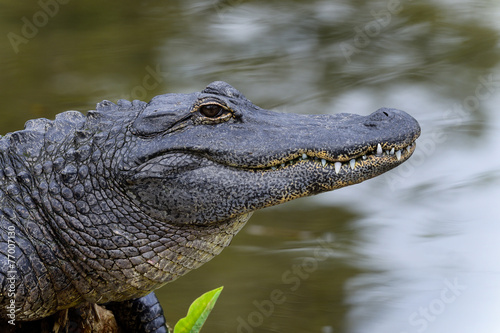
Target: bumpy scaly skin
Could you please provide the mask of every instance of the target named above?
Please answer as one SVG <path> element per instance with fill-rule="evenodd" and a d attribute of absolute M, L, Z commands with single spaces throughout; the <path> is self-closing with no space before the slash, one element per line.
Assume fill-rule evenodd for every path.
<path fill-rule="evenodd" d="M 220 225 L 182 227 L 151 219 L 126 198 L 116 186 L 111 171 L 115 153 L 128 144 L 123 130 L 133 114 L 108 114 L 114 116 L 106 120 L 108 126 L 103 126 L 103 119 L 85 118 L 79 114 L 71 112 L 60 115 L 54 123 L 42 121 L 43 125 L 57 127 L 59 123 L 75 125 L 74 129 L 67 130 L 60 142 L 42 136 L 32 138 L 43 141 L 47 148 L 35 156 L 11 151 L 13 137 L 2 154 L 3 169 L 0 224 L 3 241 L 0 245 L 1 272 L 13 271 L 17 272 L 16 293 L 17 320 L 31 320 L 47 316 L 58 310 L 74 306 L 84 301 L 99 303 L 124 300 L 143 296 L 163 284 L 206 262 L 228 245 L 231 238 L 241 227 L 246 219 L 224 222 Z M 8 269 L 8 230 L 13 237 L 9 240 L 15 245 L 15 251 L 10 258 L 16 269 Z M 0 274 L 0 285 L 7 287 L 7 274 Z M 28 136 L 35 125 L 28 124 L 26 132 L 17 134 Z M 6 304 L 8 293 L 4 290 L 0 304 Z M 82 131 L 78 140 L 74 130 Z M 0 308 L 5 317 L 5 305 Z"/>
<path fill-rule="evenodd" d="M 28 122 L 24 130 L 7 134 L 0 141 L 0 319 L 9 320 L 6 307 L 15 293 L 16 321 L 36 320 L 85 302 L 97 303 L 118 302 L 141 297 L 208 261 L 225 247 L 246 222 L 254 210 L 363 181 L 391 169 L 408 158 L 415 148 L 412 144 L 420 132 L 417 122 L 400 110 L 382 109 L 367 117 L 345 114 L 326 116 L 285 115 L 258 108 L 228 84 L 216 81 L 200 93 L 156 96 L 150 103 L 119 101 L 117 105 L 104 101 L 86 115 L 73 111 L 62 113 L 53 121 L 41 119 Z M 388 152 L 380 154 L 378 147 Z"/>

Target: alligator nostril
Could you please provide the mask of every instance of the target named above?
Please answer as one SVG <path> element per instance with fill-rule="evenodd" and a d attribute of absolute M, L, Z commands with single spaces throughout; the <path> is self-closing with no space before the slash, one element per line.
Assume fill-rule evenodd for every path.
<path fill-rule="evenodd" d="M 393 111 L 389 109 L 383 108 L 376 111 L 370 115 L 368 117 L 368 121 L 369 123 L 373 122 L 377 123 L 378 122 L 386 122 L 391 119 L 394 115 Z"/>

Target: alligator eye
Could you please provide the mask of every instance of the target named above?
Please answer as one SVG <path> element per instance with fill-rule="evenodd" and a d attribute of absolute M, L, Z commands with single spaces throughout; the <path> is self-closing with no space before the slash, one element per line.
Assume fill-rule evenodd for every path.
<path fill-rule="evenodd" d="M 224 112 L 224 108 L 218 105 L 214 104 L 207 104 L 209 105 L 204 105 L 199 108 L 199 112 L 206 117 L 211 118 L 215 118 L 219 116 Z"/>

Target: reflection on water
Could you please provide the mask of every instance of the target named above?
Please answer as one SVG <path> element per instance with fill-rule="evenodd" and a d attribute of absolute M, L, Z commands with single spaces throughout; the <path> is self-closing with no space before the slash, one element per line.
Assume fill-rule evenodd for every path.
<path fill-rule="evenodd" d="M 500 328 L 497 310 L 500 306 L 499 221 L 496 205 L 500 196 L 499 113 L 494 109 L 500 104 L 499 41 L 499 6 L 491 1 L 321 1 L 194 1 L 122 2 L 120 6 L 96 1 L 62 3 L 42 22 L 44 9 L 39 3 L 11 2 L 0 11 L 0 28 L 6 37 L 13 33 L 25 40 L 14 45 L 10 37 L 0 40 L 0 134 L 19 129 L 28 118 L 49 117 L 68 109 L 87 110 L 103 99 L 136 98 L 147 100 L 159 93 L 197 91 L 213 80 L 227 80 L 260 106 L 296 113 L 325 113 L 348 112 L 367 114 L 384 105 L 406 110 L 419 120 L 423 131 L 414 156 L 408 162 L 385 175 L 362 184 L 256 213 L 228 249 L 208 264 L 158 291 L 170 322 L 183 316 L 191 300 L 205 291 L 224 284 L 225 289 L 204 330 L 208 332 L 397 332 L 497 332 Z M 36 28 L 28 34 L 27 21 Z"/>

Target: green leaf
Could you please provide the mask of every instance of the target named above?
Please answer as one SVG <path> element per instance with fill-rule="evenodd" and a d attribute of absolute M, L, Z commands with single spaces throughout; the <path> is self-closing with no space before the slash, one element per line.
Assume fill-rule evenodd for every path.
<path fill-rule="evenodd" d="M 223 288 L 224 287 L 220 287 L 204 294 L 195 300 L 191 305 L 186 316 L 178 321 L 174 328 L 174 333 L 197 333 L 200 331 L 208 316 L 212 310 Z"/>

